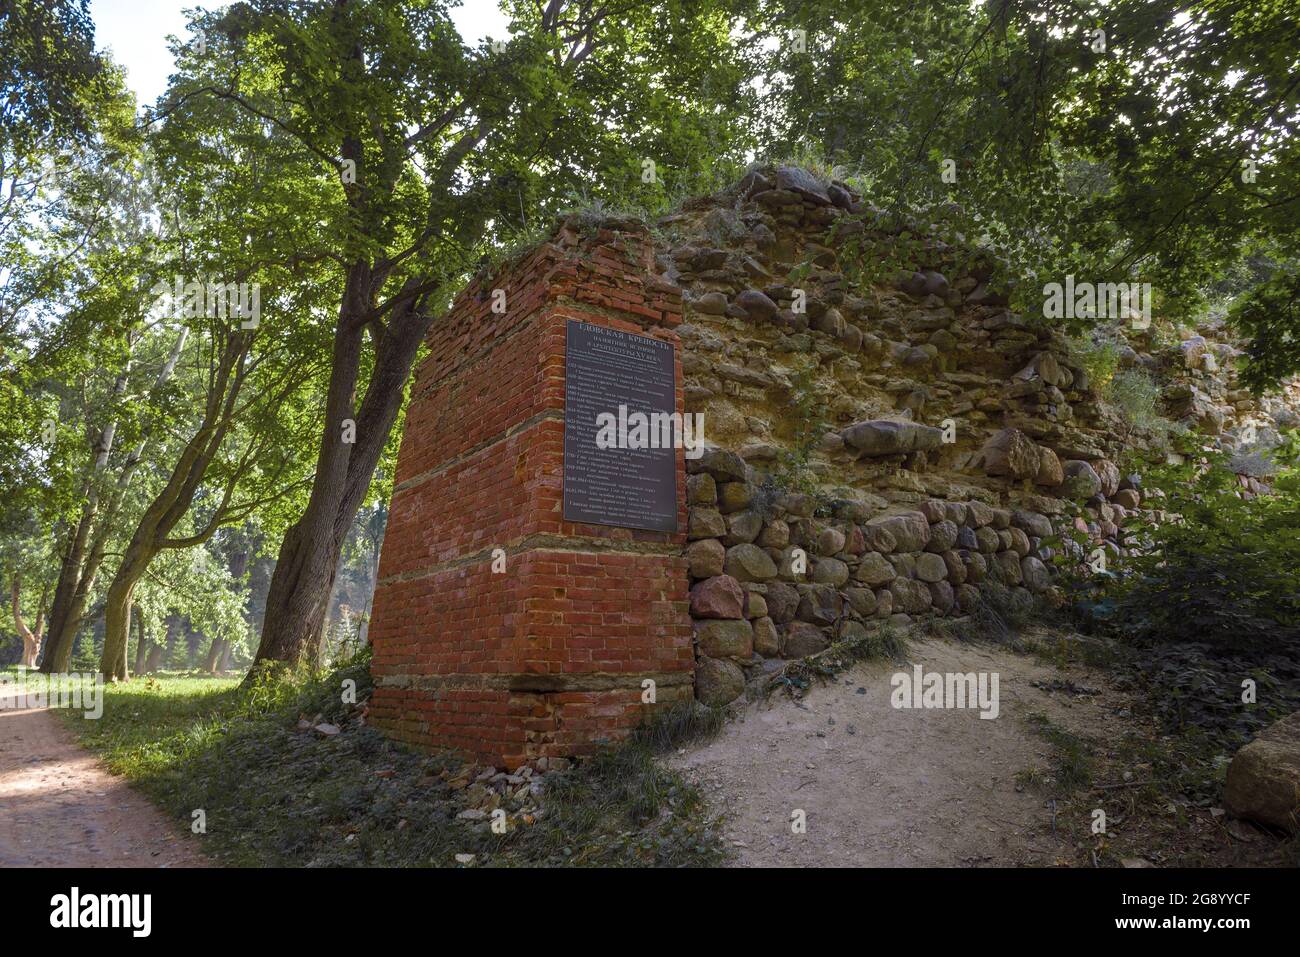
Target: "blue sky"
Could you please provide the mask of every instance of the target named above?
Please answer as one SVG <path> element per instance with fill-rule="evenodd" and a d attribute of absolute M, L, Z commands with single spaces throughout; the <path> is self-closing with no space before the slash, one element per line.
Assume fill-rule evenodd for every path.
<path fill-rule="evenodd" d="M 174 64 L 166 43 L 167 35 L 185 36 L 187 20 L 182 11 L 197 5 L 189 0 L 91 0 L 91 13 L 96 25 L 96 42 L 99 47 L 111 49 L 114 60 L 126 68 L 128 84 L 142 105 L 154 102 L 165 89 Z M 473 43 L 486 36 L 507 38 L 506 20 L 493 0 L 466 0 L 464 5 L 452 10 L 452 19 L 468 42 Z M 209 9 L 219 8 L 221 3 L 204 4 Z"/>

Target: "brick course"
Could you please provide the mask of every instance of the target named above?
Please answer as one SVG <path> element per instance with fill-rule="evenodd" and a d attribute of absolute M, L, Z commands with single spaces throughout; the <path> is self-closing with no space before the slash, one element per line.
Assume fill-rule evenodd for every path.
<path fill-rule="evenodd" d="M 641 681 L 655 680 L 658 706 L 691 697 L 694 660 L 688 610 L 684 457 L 678 451 L 678 534 L 565 522 L 562 509 L 566 321 L 574 319 L 666 340 L 676 349 L 677 411 L 683 413 L 680 345 L 674 329 L 682 320 L 680 290 L 654 275 L 653 248 L 644 232 L 601 229 L 587 237 L 565 230 L 492 280 L 472 283 L 428 336 L 429 353 L 416 373 L 400 451 L 370 630 L 376 688 L 370 706 L 371 722 L 395 738 L 421 747 L 449 747 L 498 766 L 514 767 L 537 757 L 578 755 L 623 734 L 646 716 Z M 506 291 L 506 312 L 493 312 L 493 288 Z M 505 551 L 505 573 L 492 572 L 493 551 Z"/>

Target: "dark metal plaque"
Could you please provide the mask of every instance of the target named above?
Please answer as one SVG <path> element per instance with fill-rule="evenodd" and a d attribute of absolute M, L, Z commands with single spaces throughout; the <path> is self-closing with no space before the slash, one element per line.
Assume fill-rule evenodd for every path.
<path fill-rule="evenodd" d="M 676 452 L 671 441 L 678 433 L 662 427 L 675 411 L 674 349 L 671 343 L 569 319 L 566 336 L 565 449 L 563 479 L 563 514 L 567 521 L 674 532 L 677 528 Z M 638 431 L 638 414 L 655 425 Z M 650 442 L 661 447 L 630 447 Z M 603 439 L 608 448 L 598 446 L 598 433 Z"/>

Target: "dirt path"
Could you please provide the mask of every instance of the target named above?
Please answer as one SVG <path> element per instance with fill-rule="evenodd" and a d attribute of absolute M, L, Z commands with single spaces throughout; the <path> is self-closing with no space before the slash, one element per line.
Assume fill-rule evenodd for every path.
<path fill-rule="evenodd" d="M 206 862 L 187 835 L 179 834 L 173 826 L 149 801 L 99 766 L 92 755 L 76 744 L 58 717 L 45 709 L 14 709 L 10 698 L 0 710 L 0 867 L 61 866 L 88 867 L 150 867 L 205 866 Z"/>
<path fill-rule="evenodd" d="M 1018 771 L 1051 766 L 1051 748 L 1026 722 L 1027 712 L 1043 712 L 1056 724 L 1089 737 L 1104 734 L 1116 719 L 1105 700 L 1039 690 L 1032 682 L 1060 677 L 1055 669 L 1029 657 L 993 647 L 930 640 L 912 644 L 907 665 L 872 663 L 858 666 L 794 702 L 780 696 L 751 705 L 712 742 L 678 756 L 673 763 L 703 787 L 715 809 L 725 810 L 725 826 L 738 866 L 985 866 L 1052 865 L 1070 853 L 1052 831 L 1052 812 L 1039 791 L 1016 783 Z M 891 708 L 891 674 L 910 669 L 920 663 L 926 672 L 999 672 L 1000 717 L 981 720 L 978 710 L 908 710 Z M 792 833 L 791 816 L 796 809 L 806 812 L 807 833 Z"/>

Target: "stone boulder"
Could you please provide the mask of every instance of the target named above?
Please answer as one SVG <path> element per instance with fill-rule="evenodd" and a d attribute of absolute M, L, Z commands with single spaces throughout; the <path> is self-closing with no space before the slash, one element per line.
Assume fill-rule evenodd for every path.
<path fill-rule="evenodd" d="M 861 527 L 864 543 L 867 549 L 878 553 L 887 554 L 895 550 L 897 543 L 892 533 L 886 527 L 876 524 L 871 524 Z"/>
<path fill-rule="evenodd" d="M 1051 522 L 1045 515 L 1025 510 L 1014 510 L 1012 514 L 1012 526 L 1021 529 L 1029 535 L 1043 539 L 1051 537 L 1053 533 Z"/>
<path fill-rule="evenodd" d="M 956 524 L 947 520 L 941 520 L 930 525 L 929 539 L 925 547 L 927 551 L 935 553 L 943 553 L 953 548 L 957 542 L 959 530 Z"/>
<path fill-rule="evenodd" d="M 914 552 L 923 550 L 928 543 L 930 535 L 930 525 L 924 514 L 918 511 L 909 511 L 890 515 L 877 516 L 867 523 L 866 539 L 874 549 L 870 529 L 877 528 L 885 530 L 894 541 L 894 552 Z"/>
<path fill-rule="evenodd" d="M 1229 766 L 1224 794 L 1224 806 L 1232 814 L 1292 832 L 1300 831 L 1300 710 L 1274 723 L 1236 753 Z"/>
<path fill-rule="evenodd" d="M 799 586 L 800 598 L 796 614 L 799 620 L 819 625 L 830 625 L 842 614 L 842 599 L 834 586 L 825 584 Z"/>
<path fill-rule="evenodd" d="M 950 612 L 956 603 L 955 592 L 951 584 L 946 581 L 939 581 L 928 584 L 931 593 L 933 609 L 943 614 Z"/>
<path fill-rule="evenodd" d="M 1186 368 L 1195 369 L 1200 365 L 1201 357 L 1207 352 L 1207 343 L 1204 337 L 1198 335 L 1182 342 L 1179 347 Z"/>
<path fill-rule="evenodd" d="M 971 528 L 976 529 L 989 525 L 993 522 L 994 516 L 993 509 L 985 503 L 976 501 L 966 502 L 967 516 L 967 523 Z"/>
<path fill-rule="evenodd" d="M 745 593 L 736 579 L 729 575 L 722 574 L 701 581 L 691 588 L 689 609 L 692 617 L 704 619 L 738 619 L 743 617 Z"/>
<path fill-rule="evenodd" d="M 846 537 L 844 533 L 837 528 L 829 527 L 821 530 L 816 539 L 815 549 L 818 556 L 835 556 L 845 549 Z"/>
<path fill-rule="evenodd" d="M 827 206 L 832 204 L 826 187 L 816 176 L 803 168 L 792 166 L 779 166 L 775 172 L 776 180 L 775 185 L 777 189 L 785 190 L 799 194 L 802 198 L 810 200 L 818 205 Z"/>
<path fill-rule="evenodd" d="M 741 511 L 725 516 L 725 522 L 727 531 L 723 539 L 723 544 L 729 547 L 739 544 L 753 542 L 760 534 L 763 524 L 762 516 L 757 511 Z"/>
<path fill-rule="evenodd" d="M 892 564 L 877 552 L 869 552 L 864 555 L 860 564 L 854 575 L 855 579 L 873 587 L 886 584 L 892 581 L 898 576 Z"/>
<path fill-rule="evenodd" d="M 929 553 L 923 553 L 917 557 L 916 566 L 916 576 L 919 580 L 929 583 L 933 583 L 946 580 L 948 571 L 946 563 L 941 554 Z"/>
<path fill-rule="evenodd" d="M 1039 446 L 1039 468 L 1034 480 L 1037 485 L 1052 487 L 1060 485 L 1064 480 L 1063 467 L 1055 451 L 1044 446 Z"/>
<path fill-rule="evenodd" d="M 894 580 L 889 589 L 893 597 L 893 611 L 909 614 L 919 614 L 928 610 L 932 602 L 932 595 L 926 583 L 912 579 L 899 578 Z"/>
<path fill-rule="evenodd" d="M 689 573 L 693 578 L 703 579 L 722 575 L 727 551 L 717 539 L 704 539 L 691 543 L 687 549 Z"/>
<path fill-rule="evenodd" d="M 721 315 L 725 314 L 728 302 L 725 295 L 719 292 L 708 292 L 691 302 L 690 304 L 695 311 L 707 315 Z"/>
<path fill-rule="evenodd" d="M 777 576 L 777 568 L 771 557 L 762 549 L 752 543 L 744 543 L 733 546 L 727 550 L 724 568 L 726 573 L 741 582 L 765 582 Z"/>
<path fill-rule="evenodd" d="M 1101 478 L 1089 462 L 1082 460 L 1069 460 L 1064 463 L 1063 468 L 1065 479 L 1066 494 L 1079 499 L 1089 499 L 1101 493 L 1103 485 Z"/>
<path fill-rule="evenodd" d="M 853 612 L 865 618 L 870 617 L 876 613 L 878 605 L 875 593 L 869 588 L 850 587 L 845 590 L 844 594 Z"/>
<path fill-rule="evenodd" d="M 1137 509 L 1141 503 L 1140 494 L 1136 488 L 1119 489 L 1113 497 L 1113 501 L 1117 504 L 1127 509 L 1132 510 Z"/>
<path fill-rule="evenodd" d="M 769 321 L 775 317 L 779 311 L 777 304 L 763 292 L 752 289 L 748 289 L 741 292 L 735 299 L 735 303 L 746 311 L 751 318 L 762 321 Z"/>
<path fill-rule="evenodd" d="M 877 419 L 857 423 L 843 430 L 841 434 L 845 444 L 863 456 L 881 456 L 937 449 L 942 443 L 942 430 L 907 420 Z"/>
<path fill-rule="evenodd" d="M 719 510 L 724 514 L 728 514 L 746 509 L 750 504 L 753 498 L 753 487 L 744 482 L 735 482 L 713 483 L 715 488 L 715 501 Z M 705 474 L 697 478 L 713 478 Z"/>
<path fill-rule="evenodd" d="M 747 659 L 751 657 L 753 649 L 753 628 L 748 620 L 705 620 L 695 622 L 695 634 L 700 654 L 709 657 Z"/>
<path fill-rule="evenodd" d="M 1044 563 L 1034 556 L 1027 556 L 1021 559 L 1021 575 L 1025 586 L 1032 592 L 1038 593 L 1046 590 L 1051 584 L 1050 574 Z"/>
<path fill-rule="evenodd" d="M 787 629 L 782 654 L 787 658 L 802 658 L 825 650 L 830 644 L 828 637 L 822 629 L 815 625 L 805 622 L 794 622 Z"/>
<path fill-rule="evenodd" d="M 770 617 L 762 617 L 753 621 L 753 651 L 766 658 L 779 656 L 779 634 L 774 623 Z"/>
<path fill-rule="evenodd" d="M 1119 489 L 1121 478 L 1118 466 L 1105 458 L 1092 463 L 1101 481 L 1101 493 L 1108 497 L 1115 495 Z"/>
<path fill-rule="evenodd" d="M 1049 386 L 1063 387 L 1069 383 L 1070 378 L 1069 373 L 1062 368 L 1055 357 L 1050 353 L 1044 352 L 1038 354 L 1028 365 L 1015 375 L 1015 380 L 1026 381 L 1037 377 Z"/>
<path fill-rule="evenodd" d="M 850 572 L 847 564 L 837 559 L 831 558 L 819 558 L 814 565 L 812 577 L 813 582 L 835 586 L 842 586 L 848 581 Z"/>
<path fill-rule="evenodd" d="M 772 582 L 767 585 L 766 600 L 769 617 L 778 624 L 787 624 L 795 618 L 800 599 L 797 589 L 792 585 L 779 582 Z"/>
<path fill-rule="evenodd" d="M 712 707 L 720 707 L 733 701 L 743 693 L 745 684 L 744 675 L 738 666 L 729 661 L 707 657 L 699 657 L 696 662 L 695 679 L 695 691 L 697 699 L 704 705 Z"/>
<path fill-rule="evenodd" d="M 711 475 L 719 482 L 735 482 L 744 481 L 746 477 L 746 464 L 743 458 L 737 453 L 718 448 L 707 448 L 697 459 L 686 459 L 687 472 L 692 474 L 707 473 Z"/>
<path fill-rule="evenodd" d="M 723 516 L 715 508 L 693 507 L 688 510 L 688 540 L 695 541 L 710 538 L 719 538 L 726 534 L 726 522 Z"/>
<path fill-rule="evenodd" d="M 1036 479 L 1040 470 L 1041 458 L 1038 446 L 1024 433 L 1017 429 L 1003 429 L 988 440 L 979 453 L 978 461 L 989 476 L 998 477 L 1010 477 L 1014 479 Z"/>

